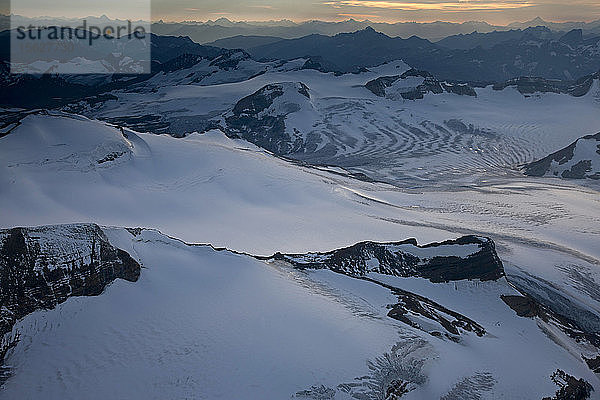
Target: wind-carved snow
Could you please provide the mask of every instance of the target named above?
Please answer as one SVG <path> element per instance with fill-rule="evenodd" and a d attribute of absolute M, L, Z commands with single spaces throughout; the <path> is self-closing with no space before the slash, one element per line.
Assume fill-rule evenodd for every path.
<path fill-rule="evenodd" d="M 164 135 L 140 134 L 81 117 L 65 115 L 29 115 L 0 140 L 0 203 L 12 212 L 0 214 L 3 227 L 95 221 L 104 225 L 155 227 L 168 234 L 194 243 L 208 243 L 258 255 L 328 251 L 366 240 L 393 241 L 415 236 L 420 244 L 454 238 L 462 233 L 493 237 L 507 270 L 508 281 L 526 275 L 534 282 L 518 286 L 529 290 L 544 281 L 554 282 L 539 297 L 557 300 L 556 292 L 587 312 L 600 316 L 600 302 L 588 287 L 600 279 L 596 266 L 598 258 L 597 192 L 562 181 L 550 187 L 534 179 L 494 183 L 474 189 L 446 191 L 433 188 L 417 191 L 350 179 L 342 168 L 302 167 L 277 158 L 243 140 L 232 140 L 215 130 L 178 139 Z M 498 382 L 493 390 L 517 399 L 552 394 L 556 389 L 547 377 L 554 371 L 547 366 L 564 365 L 568 373 L 599 385 L 581 358 L 582 352 L 553 326 L 545 326 L 539 319 L 519 317 L 501 301 L 499 295 L 520 295 L 505 283 L 469 281 L 437 285 L 426 280 L 383 276 L 370 273 L 367 277 L 378 282 L 362 281 L 323 270 L 301 276 L 316 280 L 323 296 L 345 305 L 350 314 L 383 321 L 383 326 L 394 326 L 390 339 L 372 346 L 347 374 L 331 376 L 336 367 L 328 363 L 323 379 L 314 374 L 285 388 L 285 397 L 315 387 L 335 388 L 367 373 L 366 362 L 387 353 L 398 340 L 397 331 L 407 329 L 431 343 L 440 357 L 428 366 L 429 385 L 412 390 L 405 398 L 433 393 L 439 398 L 467 377 L 489 371 Z M 165 344 L 159 331 L 167 332 L 171 367 L 191 342 L 177 335 L 174 326 L 187 324 L 182 316 L 159 323 L 150 317 L 137 324 L 118 319 L 85 336 L 99 340 L 93 350 L 102 355 L 94 365 L 105 371 L 126 360 L 104 361 L 120 350 L 131 359 L 146 336 Z M 397 287 L 427 298 L 484 326 L 487 334 L 481 337 L 468 331 L 461 335 L 461 344 L 426 332 L 442 329 L 434 321 L 411 315 L 426 331 L 419 330 L 387 316 L 399 299 L 385 285 Z M 115 245 L 143 262 L 142 274 L 160 261 L 170 272 L 181 260 L 173 250 L 160 259 L 161 250 L 142 260 L 137 242 L 126 232 L 110 236 Z M 90 314 L 99 323 L 124 305 L 139 311 L 148 297 L 128 305 L 129 289 L 137 285 L 118 281 L 104 294 L 111 296 L 113 288 L 128 288 L 109 307 Z M 91 299 L 72 299 L 54 311 L 39 314 L 51 318 L 44 332 L 64 327 L 68 331 L 77 327 L 67 323 L 73 315 L 65 311 L 84 303 L 87 311 Z M 102 140 L 130 150 L 127 156 L 97 164 L 113 151 L 94 153 L 89 149 L 103 148 Z M 66 364 L 49 366 L 66 373 L 77 357 L 85 357 L 82 349 L 63 361 L 50 348 L 39 353 Z M 185 382 L 198 362 L 182 363 L 183 373 L 160 382 Z M 57 161 L 81 151 L 82 160 L 69 163 L 42 163 L 47 152 Z M 39 340 L 55 340 L 59 349 L 65 334 L 43 333 Z M 536 379 L 525 388 L 514 385 L 536 370 Z M 582 277 L 562 268 L 573 264 L 590 274 Z M 124 331 L 110 331 L 123 322 L 126 331 L 134 332 L 130 341 Z M 123 349 L 102 346 L 124 340 Z M 43 363 L 24 357 L 21 366 Z M 155 290 L 161 275 L 143 290 Z M 97 370 L 84 372 L 96 383 Z M 385 334 L 370 331 L 368 341 Z M 160 243 L 182 244 L 161 236 Z M 196 258 L 187 265 L 195 269 L 201 264 Z M 78 327 L 87 326 L 88 319 L 77 319 Z M 144 326 L 157 326 L 157 332 L 142 330 Z M 159 307 L 159 318 L 170 311 Z M 154 370 L 149 374 L 156 379 L 162 375 Z M 182 300 L 203 301 L 191 295 Z M 35 330 L 41 330 L 45 323 L 38 321 Z M 141 372 L 133 378 L 145 382 Z M 547 340 L 548 331 L 557 341 Z M 114 340 L 102 339 L 109 332 Z M 202 330 L 196 325 L 189 332 Z M 148 354 L 142 361 L 152 360 Z"/>
<path fill-rule="evenodd" d="M 241 82 L 207 86 L 168 83 L 168 75 L 156 81 L 155 93 L 141 89 L 143 93 L 118 91 L 113 93 L 119 100 L 111 100 L 84 112 L 94 117 L 127 123 L 127 116 L 148 114 L 161 120 L 161 125 L 135 128 L 145 131 L 182 135 L 218 127 L 227 131 L 227 125 L 223 121 L 239 101 L 268 85 L 286 82 L 297 82 L 306 85 L 310 92 L 310 100 L 292 98 L 270 108 L 269 115 L 286 119 L 279 131 L 287 136 L 293 145 L 299 137 L 298 146 L 291 145 L 281 148 L 279 154 L 316 164 L 336 165 L 380 180 L 421 185 L 428 182 L 442 183 L 452 179 L 461 179 L 470 182 L 496 177 L 513 177 L 518 175 L 517 166 L 543 157 L 582 136 L 596 131 L 600 123 L 598 104 L 594 97 L 599 83 L 595 80 L 588 94 L 579 98 L 567 94 L 545 93 L 525 97 L 512 86 L 499 91 L 488 87 L 475 89 L 477 97 L 446 93 L 427 93 L 422 100 L 387 99 L 378 97 L 364 87 L 367 82 L 386 76 L 400 76 L 410 68 L 403 63 L 397 62 L 372 68 L 367 72 L 337 76 L 312 70 L 302 70 L 293 62 L 280 66 L 270 65 L 263 67 L 267 72 Z M 259 145 L 266 143 L 272 133 L 260 129 L 248 139 Z M 404 86 L 407 81 L 416 84 L 419 76 L 396 80 L 396 85 Z M 465 89 L 455 88 L 459 93 Z"/>
<path fill-rule="evenodd" d="M 98 129 L 98 124 L 81 117 L 71 116 L 67 118 L 58 119 L 46 118 L 41 115 L 32 115 L 22 120 L 20 128 L 26 137 L 14 145 L 8 141 L 4 141 L 2 151 L 10 155 L 9 168 L 17 168 L 22 165 L 29 165 L 33 167 L 43 167 L 68 171 L 89 171 L 102 168 L 106 164 L 117 164 L 132 160 L 134 144 L 124 135 L 116 135 L 112 129 Z M 33 153 L 23 144 L 28 142 L 43 150 L 37 153 Z M 60 138 L 46 135 L 47 131 L 61 131 Z M 86 131 L 94 131 L 94 135 L 85 134 Z"/>

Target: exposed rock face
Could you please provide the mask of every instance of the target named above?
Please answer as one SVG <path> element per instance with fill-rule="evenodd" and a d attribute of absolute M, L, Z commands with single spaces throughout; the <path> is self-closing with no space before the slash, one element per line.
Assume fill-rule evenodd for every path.
<path fill-rule="evenodd" d="M 562 93 L 571 95 L 575 97 L 580 97 L 586 95 L 590 90 L 595 80 L 600 79 L 600 72 L 594 74 L 588 75 L 574 81 L 570 80 L 555 80 L 538 77 L 520 77 L 497 83 L 491 87 L 495 90 L 503 90 L 508 87 L 514 87 L 522 94 L 526 96 L 536 93 Z"/>
<path fill-rule="evenodd" d="M 387 315 L 392 318 L 402 322 L 414 328 L 422 330 L 432 335 L 438 337 L 443 335 L 452 340 L 459 341 L 458 336 L 463 332 L 472 332 L 481 337 L 486 333 L 485 329 L 479 324 L 467 317 L 449 309 L 425 297 L 406 291 L 396 288 L 390 288 L 393 293 L 398 296 L 398 303 L 389 306 L 390 310 Z M 428 319 L 429 324 L 435 323 L 440 330 L 432 329 L 427 329 L 421 322 Z"/>
<path fill-rule="evenodd" d="M 368 82 L 365 87 L 378 96 L 393 99 L 407 99 L 414 100 L 423 98 L 425 94 L 430 93 L 438 94 L 446 92 L 461 95 L 476 96 L 475 90 L 467 84 L 452 84 L 444 82 L 439 82 L 433 75 L 426 71 L 422 71 L 414 69 L 410 69 L 402 74 L 393 76 L 383 76 Z"/>
<path fill-rule="evenodd" d="M 559 86 L 561 82 L 559 81 L 553 81 L 537 77 L 521 77 L 513 79 L 500 83 L 494 84 L 492 88 L 495 90 L 502 90 L 508 87 L 514 87 L 522 94 L 526 95 L 538 92 L 543 93 L 551 92 L 552 93 L 561 93 L 563 89 Z"/>
<path fill-rule="evenodd" d="M 577 80 L 571 85 L 569 86 L 568 93 L 576 97 L 580 97 L 585 95 L 589 93 L 595 80 L 600 80 L 600 71 L 598 72 L 581 78 Z"/>
<path fill-rule="evenodd" d="M 36 310 L 52 308 L 73 296 L 88 296 L 99 295 L 107 285 L 117 278 L 136 281 L 140 274 L 140 265 L 126 252 L 111 245 L 104 233 L 97 225 L 89 224 L 54 226 L 32 228 L 17 228 L 0 230 L 0 303 L 2 307 L 0 311 L 0 337 L 10 331 L 17 320 Z"/>
<path fill-rule="evenodd" d="M 311 69 L 326 73 L 333 72 L 335 76 L 340 76 L 346 73 L 351 73 L 355 74 L 363 72 L 368 72 L 368 69 L 364 67 L 357 67 L 353 69 L 347 70 L 342 69 L 335 65 L 323 59 L 323 57 L 317 57 L 308 57 L 306 61 L 300 69 Z"/>
<path fill-rule="evenodd" d="M 546 397 L 542 400 L 584 400 L 589 399 L 594 389 L 588 382 L 583 379 L 578 379 L 570 375 L 559 369 L 551 376 L 553 382 L 560 388 L 552 398 Z"/>
<path fill-rule="evenodd" d="M 362 242 L 349 247 L 323 253 L 293 254 L 289 255 L 278 253 L 274 255 L 273 259 L 284 260 L 298 268 L 307 269 L 320 269 L 325 268 L 352 276 L 364 276 L 370 272 L 406 277 L 416 276 L 426 278 L 433 282 L 443 282 L 467 279 L 494 280 L 504 276 L 503 266 L 495 251 L 495 245 L 491 239 L 472 236 L 467 236 L 454 240 L 419 246 L 414 238 L 400 242 L 388 243 Z"/>
<path fill-rule="evenodd" d="M 365 87 L 369 90 L 376 95 L 380 97 L 385 97 L 386 93 L 385 94 L 385 89 L 393 84 L 397 80 L 401 78 L 398 74 L 393 76 L 385 76 L 377 78 L 366 83 Z"/>
<path fill-rule="evenodd" d="M 524 165 L 523 169 L 525 174 L 531 176 L 555 176 L 570 179 L 600 179 L 600 133 L 584 136 L 568 146 L 540 160 Z"/>
<path fill-rule="evenodd" d="M 466 279 L 494 280 L 504 276 L 503 266 L 496 253 L 494 244 L 491 239 L 472 236 L 466 236 L 459 239 L 419 246 L 415 239 L 392 243 L 362 242 L 349 247 L 325 253 L 289 254 L 278 253 L 266 260 L 286 262 L 299 269 L 329 269 L 336 272 L 371 282 L 390 290 L 398 299 L 397 303 L 388 305 L 388 317 L 392 318 L 437 337 L 445 337 L 453 341 L 459 341 L 461 333 L 470 332 L 482 337 L 486 333 L 485 329 L 478 323 L 425 297 L 382 282 L 369 272 L 404 277 L 420 277 L 428 279 L 432 282 L 443 282 Z"/>
<path fill-rule="evenodd" d="M 578 314 L 578 310 L 573 308 L 570 314 L 562 315 L 551 308 L 541 303 L 536 299 L 529 295 L 502 295 L 501 298 L 518 316 L 528 318 L 538 318 L 545 323 L 559 329 L 566 335 L 574 340 L 580 348 L 581 354 L 581 360 L 586 363 L 591 370 L 595 372 L 600 372 L 600 333 L 580 324 L 573 316 Z"/>
<path fill-rule="evenodd" d="M 311 109 L 309 88 L 301 82 L 285 82 L 266 85 L 256 92 L 238 101 L 231 113 L 225 117 L 227 136 L 243 138 L 257 145 L 277 154 L 288 154 L 298 151 L 303 148 L 304 138 L 301 132 L 291 127 L 286 130 L 286 117 L 302 110 Z"/>

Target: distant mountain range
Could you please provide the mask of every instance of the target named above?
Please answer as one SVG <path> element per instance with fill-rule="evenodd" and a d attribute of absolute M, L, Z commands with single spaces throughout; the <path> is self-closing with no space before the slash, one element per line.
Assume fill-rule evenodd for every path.
<path fill-rule="evenodd" d="M 352 72 L 362 67 L 371 67 L 392 60 L 401 59 L 413 67 L 428 71 L 440 79 L 456 81 L 497 82 L 522 76 L 535 76 L 551 79 L 574 79 L 600 71 L 600 36 L 584 36 L 582 29 L 576 29 L 564 34 L 555 32 L 545 27 L 539 27 L 503 32 L 450 37 L 437 44 L 415 36 L 406 39 L 390 37 L 369 27 L 359 31 L 328 36 L 314 34 L 295 39 L 286 39 L 249 48 L 243 47 L 256 59 L 280 59 L 287 60 L 303 57 L 315 58 L 336 72 Z M 237 43 L 241 45 L 241 38 L 236 38 Z"/>
<path fill-rule="evenodd" d="M 225 18 L 203 22 L 198 21 L 170 22 L 159 21 L 152 24 L 152 32 L 158 35 L 188 36 L 193 40 L 199 43 L 207 43 L 235 36 L 268 36 L 287 39 L 300 37 L 312 34 L 333 35 L 361 30 L 369 26 L 389 36 L 407 38 L 414 35 L 434 41 L 453 35 L 470 34 L 474 32 L 485 33 L 496 31 L 506 31 L 514 29 L 525 29 L 529 27 L 543 26 L 555 31 L 567 32 L 573 29 L 582 29 L 585 34 L 595 34 L 600 33 L 600 20 L 589 22 L 568 22 L 558 23 L 546 21 L 538 17 L 530 21 L 512 23 L 504 26 L 491 24 L 481 21 L 469 21 L 461 23 L 456 23 L 439 21 L 428 23 L 409 22 L 387 23 L 378 23 L 367 20 L 359 21 L 354 19 L 338 22 L 333 22 L 314 20 L 297 23 L 287 20 L 261 22 L 251 21 L 231 21 Z M 96 17 L 86 17 L 87 22 L 101 27 L 111 21 L 105 16 Z M 0 30 L 10 29 L 10 17 L 6 15 L 0 15 Z M 20 16 L 13 16 L 15 22 L 26 26 L 33 20 Z M 65 19 L 48 20 L 41 21 L 45 26 L 73 20 Z"/>
<path fill-rule="evenodd" d="M 390 61 L 402 60 L 411 67 L 429 74 L 445 84 L 467 83 L 472 87 L 493 84 L 500 89 L 507 86 L 517 86 L 522 94 L 537 92 L 561 92 L 579 96 L 588 92 L 592 81 L 589 77 L 600 71 L 600 35 L 584 34 L 583 29 L 574 29 L 566 33 L 553 31 L 545 27 L 539 26 L 534 28 L 450 36 L 436 43 L 413 35 L 407 39 L 389 36 L 370 27 L 350 33 L 342 33 L 332 36 L 313 34 L 294 39 L 281 39 L 271 36 L 238 36 L 213 42 L 225 48 L 198 44 L 186 36 L 164 36 L 152 34 L 150 40 L 152 69 L 150 74 L 138 75 L 110 75 L 115 62 L 103 52 L 95 48 L 86 49 L 85 58 L 106 69 L 104 74 L 79 76 L 58 75 L 52 56 L 40 64 L 42 77 L 9 74 L 9 31 L 0 32 L 0 85 L 6 95 L 2 104 L 6 106 L 51 107 L 144 82 L 158 73 L 169 73 L 169 79 L 173 84 L 228 83 L 247 79 L 285 61 L 299 60 L 299 68 L 340 74 L 361 72 Z M 401 87 L 402 97 L 419 98 L 423 93 L 439 91 L 438 85 L 418 88 L 419 83 L 406 93 Z M 464 90 L 467 86 L 445 86 L 446 91 Z M 237 72 L 221 78 L 220 72 L 229 71 L 233 66 Z M 405 86 L 405 80 L 392 79 L 397 85 Z M 236 67 L 243 60 L 241 69 Z"/>
<path fill-rule="evenodd" d="M 231 57 L 236 51 L 201 45 L 186 37 L 175 37 L 150 35 L 149 43 L 151 47 L 151 73 L 145 74 L 126 74 L 120 75 L 110 74 L 111 63 L 104 58 L 105 53 L 88 51 L 87 56 L 89 60 L 98 62 L 107 69 L 102 73 L 82 75 L 64 74 L 57 74 L 52 63 L 48 63 L 48 70 L 41 71 L 40 75 L 30 75 L 10 74 L 10 56 L 9 51 L 10 31 L 2 31 L 0 35 L 0 84 L 4 95 L 0 104 L 21 107 L 54 107 L 78 99 L 89 97 L 113 90 L 134 85 L 147 79 L 160 72 L 171 72 L 188 68 L 203 60 L 210 62 L 219 57 Z M 48 60 L 52 59 L 50 54 Z"/>
<path fill-rule="evenodd" d="M 307 68 L 340 74 L 358 71 L 394 60 L 402 60 L 414 68 L 427 71 L 440 80 L 481 84 L 497 83 L 524 76 L 573 81 L 600 71 L 600 20 L 588 23 L 548 23 L 538 18 L 528 22 L 501 27 L 481 22 L 467 22 L 460 24 L 438 22 L 425 24 L 415 23 L 386 24 L 352 20 L 337 22 L 310 21 L 302 23 L 287 21 L 265 23 L 235 22 L 224 19 L 202 23 L 191 22 L 173 23 L 158 22 L 152 24 L 152 61 L 163 63 L 184 54 L 217 56 L 226 49 L 244 49 L 255 61 L 307 58 Z M 8 61 L 9 31 L 2 31 L 0 35 L 0 61 Z M 84 58 L 94 61 L 100 60 L 89 46 L 81 46 Z M 89 17 L 94 24 L 106 24 L 111 20 L 103 16 L 98 18 Z M 15 16 L 15 20 L 27 23 L 27 18 Z M 7 23 L 8 16 L 0 16 L 0 22 Z M 119 64 L 112 60 L 103 60 L 105 64 Z M 426 39 L 434 37 L 441 39 L 436 42 Z M 532 24 L 542 24 L 534 27 L 522 28 Z M 142 48 L 127 51 L 144 52 Z M 56 20 L 57 25 L 69 20 Z M 213 40 L 208 46 L 198 45 Z"/>
<path fill-rule="evenodd" d="M 496 31 L 507 31 L 513 29 L 525 29 L 529 27 L 543 26 L 555 31 L 561 31 L 566 32 L 573 29 L 581 29 L 587 34 L 595 34 L 600 33 L 600 20 L 587 23 L 579 22 L 553 23 L 537 18 L 530 21 L 513 23 L 505 26 L 492 25 L 481 21 L 471 21 L 460 23 L 444 22 L 440 21 L 429 23 L 406 22 L 394 23 L 378 23 L 367 20 L 359 21 L 352 19 L 340 22 L 329 22 L 316 20 L 297 23 L 289 21 L 274 21 L 270 23 L 240 22 L 233 22 L 222 18 L 215 21 L 177 23 L 165 22 L 160 22 L 152 24 L 152 31 L 157 34 L 176 35 L 185 35 L 200 43 L 206 43 L 238 35 L 253 36 L 268 36 L 291 39 L 313 34 L 319 34 L 328 36 L 360 30 L 369 26 L 389 36 L 407 38 L 414 35 L 423 38 L 436 41 L 452 35 L 469 34 L 474 32 L 485 33 Z"/>

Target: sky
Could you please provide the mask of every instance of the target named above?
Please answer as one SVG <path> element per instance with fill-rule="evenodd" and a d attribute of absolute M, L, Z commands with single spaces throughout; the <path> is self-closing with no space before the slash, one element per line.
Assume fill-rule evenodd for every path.
<path fill-rule="evenodd" d="M 600 19 L 600 0 L 272 0 L 268 1 L 262 0 L 233 1 L 229 0 L 105 0 L 101 1 L 45 0 L 13 0 L 12 13 L 29 16 L 74 17 L 107 15 L 112 18 L 131 19 L 143 19 L 151 5 L 152 19 L 170 21 L 192 20 L 197 21 L 214 20 L 223 17 L 237 21 L 242 20 L 261 21 L 287 19 L 298 22 L 313 19 L 337 21 L 353 18 L 359 20 L 367 19 L 376 22 L 405 22 L 410 21 L 425 22 L 438 21 L 461 22 L 474 20 L 485 21 L 494 24 L 505 24 L 516 21 L 527 21 L 539 16 L 548 21 L 590 21 Z"/>

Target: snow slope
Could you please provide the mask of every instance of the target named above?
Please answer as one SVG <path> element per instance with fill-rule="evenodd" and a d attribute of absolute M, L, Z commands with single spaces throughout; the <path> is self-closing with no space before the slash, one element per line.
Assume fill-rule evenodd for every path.
<path fill-rule="evenodd" d="M 168 398 L 258 398 L 267 395 L 274 398 L 286 398 L 316 381 L 329 384 L 365 371 L 365 361 L 373 355 L 385 352 L 398 335 L 394 323 L 373 323 L 372 319 L 355 317 L 343 304 L 334 302 L 287 278 L 283 272 L 267 268 L 250 258 L 224 252 L 217 252 L 206 246 L 187 246 L 178 241 L 147 230 L 134 239 L 127 231 L 113 231 L 113 235 L 133 249 L 145 267 L 143 274 L 135 284 L 117 280 L 102 296 L 91 298 L 73 298 L 54 310 L 34 314 L 20 322 L 23 338 L 10 360 L 15 372 L 0 395 L 5 398 L 79 399 L 83 392 L 88 399 L 127 398 L 163 399 Z"/>
<path fill-rule="evenodd" d="M 334 180 L 346 178 L 310 168 L 302 168 L 279 159 L 241 140 L 230 140 L 218 131 L 176 139 L 166 135 L 139 134 L 125 130 L 126 137 L 116 128 L 80 117 L 31 115 L 22 120 L 19 126 L 0 140 L 1 163 L 0 194 L 3 203 L 11 212 L 1 214 L 1 226 L 49 224 L 89 221 L 106 225 L 152 227 L 189 242 L 204 242 L 261 255 L 269 255 L 276 251 L 304 251 L 311 247 L 318 250 L 337 246 L 341 242 L 327 238 L 342 238 L 350 243 L 371 235 L 376 239 L 385 232 L 391 238 L 415 236 L 421 240 L 447 239 L 448 233 L 425 229 L 426 235 L 412 234 L 412 229 L 399 229 L 390 223 L 382 230 L 380 221 L 365 216 L 371 208 L 359 204 Z M 115 148 L 124 155 L 107 162 L 98 163 L 115 152 Z M 250 234 L 249 229 L 260 231 L 260 235 Z"/>
<path fill-rule="evenodd" d="M 216 130 L 179 139 L 164 135 L 140 134 L 81 117 L 62 114 L 30 114 L 0 140 L 0 227 L 82 222 L 94 222 L 107 226 L 150 227 L 192 243 L 206 243 L 259 255 L 329 251 L 365 240 L 396 241 L 415 236 L 421 244 L 471 233 L 494 238 L 508 278 L 551 302 L 560 295 L 568 299 L 573 307 L 600 316 L 600 297 L 594 288 L 600 283 L 598 237 L 598 192 L 561 181 L 549 185 L 527 177 L 514 182 L 496 182 L 473 189 L 449 191 L 434 188 L 418 191 L 353 180 L 338 168 L 308 168 L 284 161 L 244 141 L 229 139 Z M 24 386 L 35 373 L 44 376 L 51 394 L 70 396 L 76 386 L 62 386 L 55 370 L 74 378 L 74 359 L 88 360 L 90 344 L 103 356 L 78 365 L 85 379 L 68 381 L 91 386 L 104 371 L 117 379 L 139 353 L 145 367 L 135 376 L 141 384 L 170 370 L 164 383 L 173 382 L 174 393 L 185 395 L 186 382 L 216 379 L 218 384 L 205 386 L 209 397 L 224 389 L 217 378 L 233 364 L 225 362 L 214 372 L 189 372 L 200 360 L 176 363 L 192 346 L 186 337 L 202 329 L 185 319 L 179 302 L 155 306 L 161 313 L 152 317 L 143 305 L 156 300 L 148 291 L 160 291 L 167 300 L 181 284 L 183 300 L 197 305 L 196 321 L 214 313 L 202 307 L 203 295 L 191 281 L 206 279 L 226 293 L 227 289 L 201 274 L 213 271 L 200 265 L 219 265 L 222 254 L 203 247 L 208 256 L 185 255 L 200 250 L 162 236 L 136 242 L 128 232 L 116 230 L 109 236 L 116 247 L 126 250 L 146 267 L 136 285 L 118 281 L 97 299 L 72 299 L 55 310 L 36 314 L 23 320 L 24 332 L 35 332 L 15 351 L 13 390 L 35 391 L 37 387 Z M 449 392 L 458 381 L 468 378 L 485 380 L 488 372 L 496 382 L 492 393 L 510 393 L 512 398 L 531 398 L 531 388 L 541 388 L 536 394 L 552 395 L 553 387 L 548 375 L 561 366 L 575 376 L 596 382 L 581 359 L 581 349 L 575 348 L 552 327 L 539 327 L 540 320 L 519 318 L 497 296 L 516 293 L 509 285 L 465 282 L 454 298 L 455 287 L 451 284 L 414 286 L 409 279 L 392 281 L 374 276 L 383 283 L 419 293 L 465 315 L 485 327 L 493 336 L 481 338 L 468 336 L 459 346 L 412 328 L 407 333 L 427 340 L 428 345 L 417 344 L 419 359 L 439 360 L 437 364 L 426 362 L 430 383 L 406 398 L 435 398 Z M 387 305 L 398 301 L 386 287 L 333 274 L 332 291 L 347 293 L 354 303 L 371 305 L 386 322 L 381 327 L 367 326 L 366 336 L 392 339 L 360 344 L 367 346 L 362 354 L 346 354 L 348 369 L 323 363 L 323 378 L 312 372 L 291 383 L 282 378 L 281 392 L 287 397 L 312 386 L 334 388 L 368 372 L 365 361 L 391 351 L 397 332 L 407 327 L 389 319 Z M 250 337 L 236 334 L 233 326 L 223 325 L 206 337 L 241 341 L 244 360 L 258 359 L 248 352 Z M 165 345 L 162 336 L 136 328 L 149 325 L 171 334 L 166 342 L 174 344 L 163 357 L 168 367 L 155 367 L 151 361 Z M 260 306 L 265 299 L 245 297 L 222 302 L 233 319 L 245 304 Z M 342 325 L 330 326 L 311 313 L 303 321 L 318 327 L 323 339 L 345 330 Z M 95 327 L 82 333 L 76 347 L 63 333 L 87 326 Z M 532 371 L 533 383 L 526 387 L 515 385 L 525 369 Z M 244 258 L 234 275 L 247 268 L 266 268 Z M 522 363 L 523 371 L 511 364 L 534 349 L 535 357 Z M 258 315 L 246 325 L 255 332 L 263 333 Z M 264 292 L 269 294 L 277 285 L 266 274 Z M 557 345 L 548 340 L 543 332 L 548 329 L 560 338 Z M 338 319 L 361 325 L 338 309 Z M 322 283 L 329 271 L 309 273 Z M 57 363 L 46 368 L 38 361 L 49 357 Z M 73 347 L 73 355 L 61 360 L 66 345 Z M 225 342 L 207 347 L 209 357 Z M 334 306 L 327 302 L 314 305 L 320 311 Z M 172 327 L 178 324 L 186 329 L 178 336 Z M 152 343 L 145 354 L 138 341 Z M 259 371 L 250 360 L 244 371 Z M 147 318 L 141 321 L 134 316 L 142 310 Z M 300 295 L 293 302 L 303 303 L 306 296 Z M 187 272 L 173 273 L 178 264 Z M 281 354 L 268 355 L 274 360 L 281 360 Z M 224 325 L 228 319 L 210 320 Z M 240 386 L 253 384 L 240 378 Z M 283 326 L 283 333 L 297 337 Z M 259 385 L 267 377 L 255 377 Z M 174 312 L 172 321 L 164 316 Z M 106 395 L 109 386 L 98 392 Z M 339 352 L 353 353 L 346 347 Z"/>
<path fill-rule="evenodd" d="M 597 211 L 600 206 L 596 191 L 562 182 L 547 183 L 524 178 L 517 182 L 492 181 L 476 189 L 458 188 L 450 191 L 434 187 L 418 191 L 359 181 L 345 177 L 342 170 L 300 167 L 278 159 L 243 141 L 229 139 L 215 131 L 182 139 L 124 131 L 128 139 L 116 128 L 80 117 L 31 115 L 0 141 L 0 197 L 5 211 L 0 211 L 0 225 L 4 227 L 81 222 L 95 222 L 103 225 L 152 227 L 189 242 L 206 243 L 259 255 L 331 250 L 367 240 L 394 241 L 415 237 L 419 242 L 442 241 L 465 233 L 492 237 L 502 251 L 500 256 L 516 265 L 524 265 L 551 281 L 566 282 L 562 290 L 575 286 L 566 274 L 560 280 L 554 273 L 559 265 L 578 265 L 594 274 L 600 258 L 600 250 L 597 245 L 599 217 Z M 124 155 L 102 163 L 97 161 L 110 158 L 117 148 Z M 524 259 L 522 252 L 532 255 Z"/>
<path fill-rule="evenodd" d="M 306 391 L 334 393 L 330 398 L 349 399 L 355 394 L 380 398 L 390 383 L 389 376 L 409 381 L 411 390 L 403 399 L 441 398 L 463 380 L 484 375 L 488 384 L 463 391 L 462 395 L 502 395 L 512 399 L 530 399 L 552 394 L 556 389 L 549 376 L 558 367 L 598 386 L 598 378 L 566 350 L 559 347 L 537 326 L 543 322 L 519 317 L 502 303 L 499 294 L 517 294 L 502 277 L 499 281 L 434 284 L 423 279 L 390 277 L 374 274 L 372 283 L 323 270 L 307 273 L 205 246 L 191 246 L 151 230 L 132 232 L 115 228 L 103 228 L 113 245 L 132 253 L 144 267 L 138 283 L 117 280 L 100 297 L 72 298 L 53 310 L 33 313 L 17 324 L 23 338 L 9 358 L 14 374 L 6 383 L 1 396 L 11 398 L 77 399 L 85 392 L 88 399 L 123 398 L 291 398 L 305 398 Z M 386 316 L 388 303 L 395 303 L 395 296 L 376 281 L 411 289 L 475 318 L 488 331 L 483 337 L 465 331 L 455 340 L 429 335 Z"/>
<path fill-rule="evenodd" d="M 284 147 L 281 154 L 311 163 L 337 165 L 381 180 L 416 185 L 438 184 L 457 179 L 472 182 L 495 176 L 513 177 L 519 173 L 515 167 L 542 157 L 591 132 L 596 132 L 600 123 L 599 103 L 597 97 L 598 83 L 597 79 L 587 95 L 577 98 L 566 94 L 538 93 L 525 97 L 512 86 L 500 91 L 489 87 L 475 89 L 477 96 L 463 96 L 452 93 L 426 93 L 421 100 L 405 100 L 398 96 L 387 99 L 371 93 L 364 85 L 380 77 L 403 75 L 410 67 L 400 61 L 372 68 L 367 73 L 338 75 L 301 69 L 301 63 L 296 60 L 280 66 L 272 66 L 265 73 L 241 82 L 203 86 L 193 84 L 175 85 L 166 76 L 154 82 L 152 92 L 118 91 L 112 93 L 118 98 L 82 111 L 89 116 L 125 124 L 130 116 L 151 114 L 165 125 L 159 132 L 181 135 L 189 132 L 206 130 L 220 124 L 227 129 L 226 118 L 240 100 L 268 85 L 295 82 L 305 84 L 310 93 L 310 101 L 291 101 L 289 108 L 268 110 L 285 119 L 285 132 L 304 138 L 302 148 Z M 261 141 L 250 135 L 248 139 L 261 146 L 267 140 L 271 131 L 257 130 L 254 136 L 264 135 Z M 153 126 L 141 127 L 137 130 L 153 131 Z"/>

